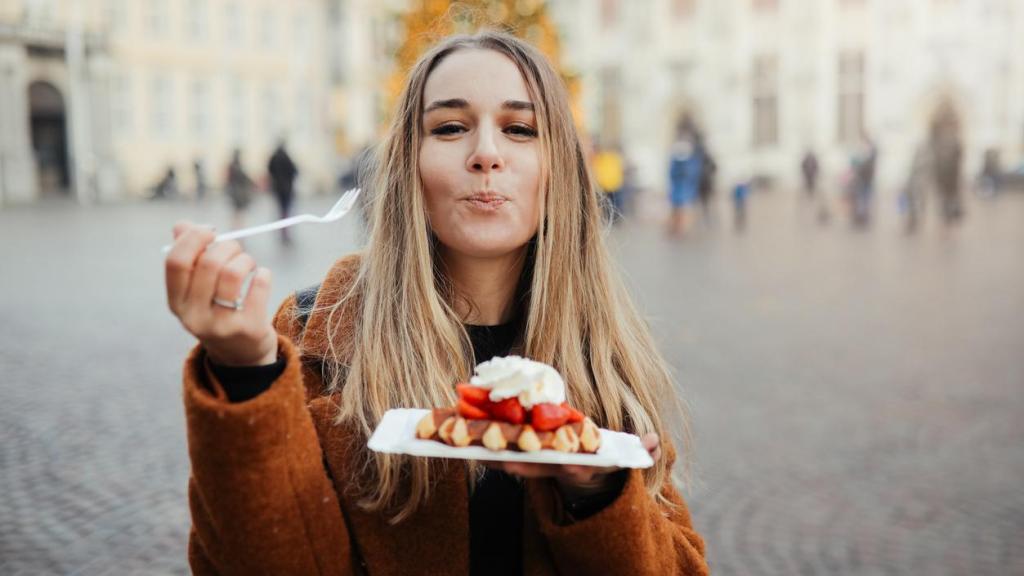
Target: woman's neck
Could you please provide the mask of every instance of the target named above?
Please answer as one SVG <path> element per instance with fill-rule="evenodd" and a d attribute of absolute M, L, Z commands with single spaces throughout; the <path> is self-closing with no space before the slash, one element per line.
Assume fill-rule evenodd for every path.
<path fill-rule="evenodd" d="M 515 311 L 513 300 L 524 263 L 525 248 L 504 256 L 493 258 L 477 258 L 454 253 L 448 250 L 443 251 L 441 256 L 445 263 L 449 276 L 455 287 L 456 291 L 461 297 L 456 298 L 454 304 L 455 311 L 465 323 L 473 325 L 498 325 L 510 321 Z"/>

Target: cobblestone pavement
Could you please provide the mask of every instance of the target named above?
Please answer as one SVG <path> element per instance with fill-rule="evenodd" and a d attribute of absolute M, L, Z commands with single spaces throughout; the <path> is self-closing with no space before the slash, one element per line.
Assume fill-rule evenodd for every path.
<path fill-rule="evenodd" d="M 617 254 L 674 367 L 691 408 L 696 443 L 694 484 L 688 498 L 716 574 L 1024 574 L 1024 353 L 1024 194 L 971 205 L 964 227 L 948 233 L 932 223 L 915 236 L 905 236 L 891 220 L 859 233 L 838 222 L 819 227 L 789 194 L 754 196 L 746 233 L 735 234 L 724 218 L 712 226 L 696 226 L 684 241 L 669 240 L 652 221 L 629 222 L 611 231 Z M 185 489 L 188 471 L 180 394 L 180 364 L 191 343 L 164 307 L 160 249 L 174 220 L 184 217 L 224 224 L 228 217 L 219 202 L 202 207 L 179 203 L 80 207 L 58 202 L 0 210 L 0 363 L 5 377 L 0 390 L 0 574 L 186 574 L 185 545 L 189 522 Z M 317 281 L 334 257 L 357 246 L 360 232 L 355 219 L 340 225 L 299 228 L 293 250 L 280 249 L 272 236 L 249 241 L 251 253 L 275 270 L 275 299 Z M 251 221 L 273 217 L 267 204 L 258 204 Z M 331 199 L 306 200 L 303 209 L 324 210 Z"/>

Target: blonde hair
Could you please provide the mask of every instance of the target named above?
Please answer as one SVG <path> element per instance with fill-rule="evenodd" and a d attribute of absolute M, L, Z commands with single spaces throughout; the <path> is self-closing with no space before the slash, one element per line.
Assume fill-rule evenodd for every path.
<path fill-rule="evenodd" d="M 521 40 L 503 33 L 484 32 L 469 36 L 451 36 L 426 53 L 411 70 L 387 138 L 378 149 L 373 178 L 369 241 L 351 291 L 333 306 L 327 323 L 330 336 L 341 326 L 340 310 L 348 301 L 357 302 L 351 361 L 330 376 L 330 390 L 341 393 L 338 421 L 368 436 L 387 409 L 452 405 L 455 400 L 453 383 L 469 379 L 474 363 L 472 344 L 452 302 L 457 297 L 438 257 L 426 214 L 418 167 L 425 83 L 432 70 L 452 52 L 467 49 L 493 50 L 510 58 L 519 68 L 535 105 L 543 167 L 540 226 L 528 252 L 523 271 L 523 354 L 553 366 L 565 377 L 569 401 L 604 427 L 638 433 L 658 432 L 664 440 L 670 437 L 666 423 L 678 424 L 684 463 L 689 443 L 685 412 L 667 368 L 617 272 L 606 247 L 600 207 L 561 80 L 542 54 Z M 353 476 L 362 507 L 388 514 L 395 523 L 410 515 L 427 498 L 444 462 L 380 454 L 364 449 L 362 467 Z M 647 487 L 654 497 L 672 473 L 664 457 L 644 473 Z M 332 337 L 328 361 L 342 361 Z"/>

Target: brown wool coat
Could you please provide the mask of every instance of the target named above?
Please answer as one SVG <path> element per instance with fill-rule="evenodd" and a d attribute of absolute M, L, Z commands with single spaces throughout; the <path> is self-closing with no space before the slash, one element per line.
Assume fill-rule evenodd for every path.
<path fill-rule="evenodd" d="M 285 371 L 269 390 L 249 401 L 232 404 L 208 368 L 202 348 L 195 348 L 184 367 L 184 397 L 192 472 L 189 489 L 192 524 L 188 558 L 195 574 L 350 575 L 469 574 L 468 488 L 466 466 L 453 461 L 428 502 L 406 521 L 392 527 L 382 515 L 361 511 L 345 488 L 357 451 L 366 450 L 364 437 L 332 423 L 336 399 L 322 394 L 322 375 L 302 361 L 324 356 L 326 349 L 326 313 L 313 312 L 304 330 L 294 319 L 294 295 L 283 303 L 273 321 L 279 334 L 279 352 L 286 360 Z M 703 540 L 694 530 L 683 500 L 669 483 L 661 492 L 679 506 L 671 511 L 660 506 L 644 489 L 640 471 L 632 470 L 620 497 L 604 510 L 581 522 L 567 522 L 556 490 L 549 481 L 527 480 L 523 541 L 525 574 L 596 574 L 707 575 Z M 356 255 L 340 259 L 326 276 L 317 297 L 316 309 L 336 301 L 350 283 L 359 261 Z M 351 353 L 351 342 L 337 342 L 343 355 Z M 672 458 L 671 446 L 666 446 L 665 455 Z M 350 312 L 342 320 L 351 326 Z"/>

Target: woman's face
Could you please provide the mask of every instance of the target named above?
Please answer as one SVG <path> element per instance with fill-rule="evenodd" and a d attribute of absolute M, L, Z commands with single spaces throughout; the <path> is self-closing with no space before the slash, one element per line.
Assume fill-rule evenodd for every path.
<path fill-rule="evenodd" d="M 517 66 L 505 56 L 492 50 L 464 49 L 448 55 L 431 73 L 424 87 L 423 137 L 420 147 L 419 171 L 432 230 L 446 250 L 469 257 L 488 258 L 510 254 L 523 247 L 537 231 L 539 221 L 541 164 L 537 119 L 526 85 Z"/>

